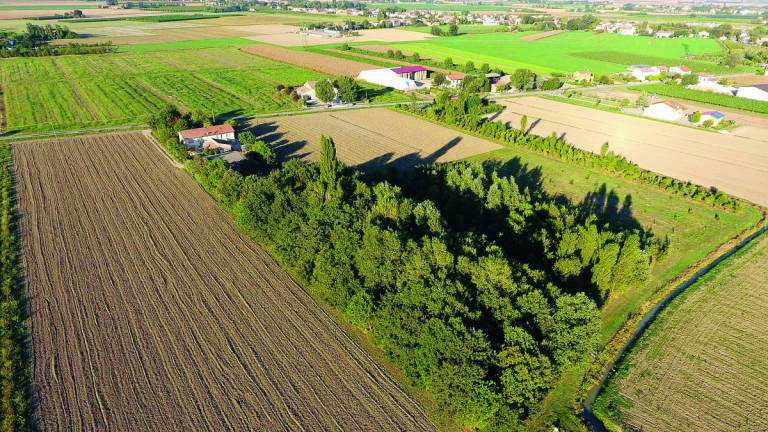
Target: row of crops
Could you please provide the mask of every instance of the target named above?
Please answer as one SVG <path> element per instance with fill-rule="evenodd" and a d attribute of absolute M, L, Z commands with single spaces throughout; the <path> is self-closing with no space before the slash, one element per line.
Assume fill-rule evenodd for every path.
<path fill-rule="evenodd" d="M 95 125 L 102 126 L 143 123 L 148 113 L 169 102 L 188 110 L 199 110 L 207 113 L 213 108 L 216 114 L 227 116 L 289 110 L 297 108 L 298 104 L 275 90 L 278 84 L 299 85 L 308 80 L 322 78 L 323 74 L 230 49 L 217 48 L 156 53 L 131 53 L 103 56 L 81 56 L 14 59 L 0 63 L 0 82 L 4 92 L 6 115 L 6 132 L 35 132 L 88 127 Z"/>
<path fill-rule="evenodd" d="M 685 88 L 680 86 L 663 84 L 654 84 L 640 87 L 635 87 L 634 89 L 656 94 L 699 102 L 761 113 L 768 113 L 768 102 L 764 102 L 723 94 L 718 94 Z"/>

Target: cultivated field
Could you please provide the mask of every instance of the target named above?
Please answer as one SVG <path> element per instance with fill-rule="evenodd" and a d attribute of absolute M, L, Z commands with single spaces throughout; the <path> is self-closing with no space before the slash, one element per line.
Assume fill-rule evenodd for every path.
<path fill-rule="evenodd" d="M 292 50 L 276 46 L 266 45 L 249 45 L 241 48 L 242 51 L 276 60 L 333 75 L 345 75 L 353 77 L 357 77 L 361 71 L 378 68 L 378 66 L 356 61 L 333 57 L 311 52 Z"/>
<path fill-rule="evenodd" d="M 274 431 L 369 430 L 433 430 L 419 407 L 286 275 L 264 250 L 238 233 L 227 214 L 184 172 L 173 168 L 150 142 L 137 133 L 13 144 L 13 152 L 18 188 L 23 267 L 29 298 L 32 376 L 41 430 L 185 431 L 254 430 Z"/>
<path fill-rule="evenodd" d="M 704 61 L 684 60 L 683 56 L 722 51 L 717 41 L 706 39 L 662 39 L 622 36 L 613 34 L 571 31 L 536 40 L 523 40 L 542 34 L 533 32 L 509 33 L 469 34 L 455 37 L 436 38 L 426 41 L 397 44 L 390 47 L 410 51 L 415 51 L 422 55 L 442 59 L 449 56 L 459 65 L 471 60 L 477 65 L 485 63 L 511 71 L 517 68 L 527 68 L 540 73 L 568 73 L 578 70 L 590 69 L 595 74 L 605 74 L 625 71 L 628 64 L 659 64 L 672 65 L 687 64 L 692 70 L 719 73 L 730 71 L 718 65 Z"/>
<path fill-rule="evenodd" d="M 435 37 L 430 34 L 411 32 L 405 32 L 395 29 L 370 29 L 358 31 L 359 36 L 347 36 L 335 38 L 326 38 L 308 35 L 310 36 L 303 37 L 298 33 L 285 32 L 259 35 L 247 37 L 250 39 L 266 43 L 284 46 L 321 45 L 332 43 L 377 42 L 383 42 L 388 43 L 426 40 Z"/>
<path fill-rule="evenodd" d="M 755 245 L 722 263 L 716 274 L 706 276 L 675 299 L 658 316 L 634 346 L 595 405 L 597 411 L 630 430 L 657 431 L 764 431 L 768 429 L 768 364 L 765 360 L 768 343 L 765 328 L 768 316 L 768 237 L 764 236 Z"/>
<path fill-rule="evenodd" d="M 250 124 L 259 138 L 271 143 L 281 158 L 298 157 L 314 160 L 319 160 L 321 135 L 331 136 L 335 141 L 339 160 L 368 172 L 389 164 L 402 169 L 407 169 L 422 163 L 444 162 L 461 159 L 500 148 L 497 144 L 429 123 L 419 119 L 383 108 L 333 112 L 253 120 Z"/>
<path fill-rule="evenodd" d="M 760 138 L 749 138 L 694 129 L 647 119 L 618 114 L 535 97 L 521 97 L 500 102 L 507 108 L 495 119 L 509 123 L 517 127 L 523 114 L 527 115 L 529 128 L 532 133 L 545 136 L 555 133 L 569 143 L 579 148 L 598 153 L 603 143 L 608 142 L 612 151 L 625 156 L 642 167 L 669 176 L 707 186 L 714 186 L 729 193 L 762 205 L 768 205 L 768 143 L 768 135 Z"/>
<path fill-rule="evenodd" d="M 5 103 L 7 131 L 13 133 L 75 129 L 107 125 L 140 124 L 146 121 L 146 116 L 164 104 L 173 103 L 186 110 L 200 110 L 208 114 L 212 107 L 219 116 L 228 116 L 299 109 L 299 105 L 288 97 L 277 93 L 276 85 L 292 86 L 329 76 L 322 73 L 242 52 L 232 46 L 164 51 L 141 51 L 107 55 L 72 56 L 6 59 L 0 62 L 0 81 Z M 361 83 L 374 101 L 389 101 L 397 99 L 395 94 L 380 87 Z M 320 56 L 328 63 L 342 64 L 343 60 Z"/>
<path fill-rule="evenodd" d="M 744 75 L 732 77 L 727 78 L 729 82 L 738 86 L 746 86 L 758 84 L 768 84 L 768 75 L 761 75 L 752 74 L 748 75 Z"/>

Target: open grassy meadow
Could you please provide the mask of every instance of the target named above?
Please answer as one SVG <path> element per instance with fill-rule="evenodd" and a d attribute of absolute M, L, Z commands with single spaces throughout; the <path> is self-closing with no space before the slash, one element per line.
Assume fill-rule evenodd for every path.
<path fill-rule="evenodd" d="M 245 53 L 233 47 L 219 47 L 165 51 L 142 51 L 105 55 L 9 59 L 0 62 L 0 84 L 3 90 L 7 133 L 46 132 L 56 130 L 143 123 L 147 115 L 166 103 L 173 103 L 186 110 L 200 110 L 207 113 L 213 108 L 217 116 L 232 116 L 299 109 L 299 104 L 276 91 L 277 84 L 294 85 L 329 76 L 319 72 Z M 365 86 L 373 100 L 393 100 L 391 92 Z"/>
<path fill-rule="evenodd" d="M 684 60 L 684 57 L 722 51 L 718 41 L 706 39 L 659 39 L 587 32 L 568 32 L 537 40 L 520 40 L 535 32 L 510 33 L 467 34 L 455 37 L 443 37 L 422 41 L 397 44 L 398 49 L 417 52 L 423 56 L 438 58 L 451 57 L 455 63 L 462 64 L 468 61 L 474 61 L 476 65 L 485 63 L 508 70 L 527 68 L 540 73 L 568 73 L 578 70 L 589 69 L 598 74 L 614 73 L 626 70 L 627 65 L 644 63 L 659 64 L 686 64 L 694 70 L 724 74 L 726 70 L 715 64 L 702 61 Z"/>
<path fill-rule="evenodd" d="M 764 326 L 768 318 L 768 287 L 765 282 L 768 277 L 768 238 L 764 235 L 724 261 L 675 298 L 654 320 L 618 366 L 594 406 L 595 413 L 611 427 L 626 430 L 661 431 L 682 430 L 733 431 L 762 431 L 768 428 L 767 394 L 768 390 L 768 365 L 764 360 L 768 342 Z"/>

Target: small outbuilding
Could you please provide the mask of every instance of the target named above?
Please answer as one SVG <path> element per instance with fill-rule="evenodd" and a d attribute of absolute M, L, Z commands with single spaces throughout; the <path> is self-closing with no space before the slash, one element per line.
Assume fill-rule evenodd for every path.
<path fill-rule="evenodd" d="M 581 71 L 575 71 L 572 75 L 572 79 L 579 82 L 583 81 L 592 82 L 594 78 L 592 72 L 589 70 L 585 70 Z"/>
<path fill-rule="evenodd" d="M 668 100 L 660 103 L 653 104 L 644 109 L 643 114 L 648 117 L 654 118 L 667 121 L 678 121 L 686 117 L 686 107 L 672 100 Z"/>

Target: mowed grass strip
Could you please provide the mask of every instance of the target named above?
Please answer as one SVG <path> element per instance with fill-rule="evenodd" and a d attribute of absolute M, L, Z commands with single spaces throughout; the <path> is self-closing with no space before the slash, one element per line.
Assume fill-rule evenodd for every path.
<path fill-rule="evenodd" d="M 676 298 L 659 315 L 642 335 L 616 370 L 594 406 L 595 412 L 612 427 L 618 425 L 629 430 L 659 431 L 682 430 L 730 431 L 737 430 L 750 431 L 767 430 L 768 423 L 768 364 L 764 360 L 768 345 L 766 330 L 768 313 L 768 236 L 763 236 L 723 262 Z"/>
<path fill-rule="evenodd" d="M 665 59 L 669 62 L 676 63 L 685 57 L 699 54 L 719 52 L 722 48 L 717 41 L 708 39 L 658 39 L 572 31 L 537 40 L 519 40 L 536 32 L 471 34 L 454 37 L 435 38 L 423 41 L 389 45 L 394 48 L 418 53 L 423 56 L 438 58 L 450 57 L 459 65 L 471 60 L 477 65 L 485 63 L 508 70 L 519 68 L 528 68 L 540 73 L 569 73 L 577 70 L 590 69 L 593 73 L 606 74 L 626 70 L 626 60 L 605 58 L 601 54 L 599 59 L 585 58 L 591 52 L 603 53 L 607 51 L 620 52 L 625 54 Z M 725 69 L 713 65 L 713 72 L 724 73 Z"/>

